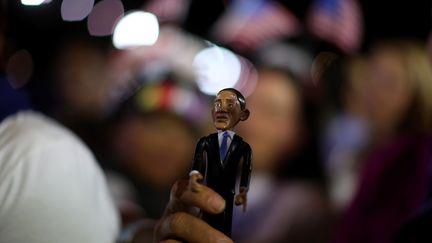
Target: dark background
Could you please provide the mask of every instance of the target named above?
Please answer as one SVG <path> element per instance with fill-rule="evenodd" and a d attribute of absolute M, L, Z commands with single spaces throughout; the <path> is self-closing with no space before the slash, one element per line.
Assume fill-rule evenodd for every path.
<path fill-rule="evenodd" d="M 33 75 L 33 79 L 45 80 L 50 78 L 46 74 L 53 56 L 64 41 L 71 38 L 89 38 L 107 47 L 111 45 L 111 37 L 91 37 L 87 31 L 86 20 L 75 22 L 68 22 L 62 21 L 60 11 L 61 1 L 55 0 L 48 4 L 37 6 L 24 6 L 17 0 L 8 0 L 7 5 L 7 35 L 9 39 L 7 49 L 10 53 L 23 48 L 28 50 L 33 56 L 35 65 Z M 426 0 L 406 1 L 382 0 L 363 0 L 359 2 L 363 10 L 364 24 L 364 38 L 362 50 L 366 50 L 370 43 L 383 38 L 402 37 L 418 38 L 426 40 L 431 30 L 431 12 L 432 8 L 431 1 Z M 205 38 L 209 28 L 215 20 L 227 7 L 230 1 L 216 0 L 193 0 L 189 13 L 183 26 L 187 31 Z M 295 14 L 303 24 L 312 0 L 285 0 L 280 2 Z M 303 33 L 296 41 L 307 42 L 307 45 L 315 45 L 310 48 L 318 51 L 332 47 L 331 45 L 315 40 L 307 33 Z M 126 12 L 140 7 L 147 1 L 139 0 L 122 0 Z"/>

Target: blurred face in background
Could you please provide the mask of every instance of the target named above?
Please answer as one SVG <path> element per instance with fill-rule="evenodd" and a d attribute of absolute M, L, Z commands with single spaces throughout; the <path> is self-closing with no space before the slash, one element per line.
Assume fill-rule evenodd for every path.
<path fill-rule="evenodd" d="M 63 112 L 67 111 L 73 113 L 75 117 L 79 116 L 83 117 L 98 118 L 104 115 L 106 110 L 109 109 L 108 87 L 106 59 L 102 51 L 96 48 L 89 43 L 79 41 L 71 45 L 65 47 L 62 51 L 56 63 L 56 79 L 61 97 L 63 101 Z"/>
<path fill-rule="evenodd" d="M 271 171 L 276 167 L 282 156 L 295 149 L 298 144 L 301 131 L 300 120 L 300 99 L 298 91 L 288 76 L 281 72 L 273 70 L 261 70 L 259 73 L 259 78 L 256 89 L 252 95 L 247 100 L 251 113 L 248 121 L 238 125 L 239 131 L 244 138 L 251 146 L 253 150 L 254 162 L 254 169 L 265 171 Z"/>
<path fill-rule="evenodd" d="M 347 85 L 343 92 L 342 96 L 343 106 L 344 112 L 355 116 L 361 118 L 365 117 L 366 110 L 364 102 L 368 99 L 369 94 L 370 93 L 366 92 L 369 80 L 370 80 L 369 75 L 369 66 L 366 58 L 362 57 L 355 57 L 349 61 L 349 65 L 347 67 Z"/>
<path fill-rule="evenodd" d="M 170 115 L 162 114 L 154 114 L 148 117 L 131 116 L 125 119 L 119 127 L 115 141 L 115 146 L 121 160 L 122 166 L 126 167 L 128 171 L 141 181 L 147 183 L 153 187 L 162 188 L 170 187 L 174 181 L 184 176 L 187 172 L 190 166 L 196 139 L 194 135 L 179 118 Z"/>
<path fill-rule="evenodd" d="M 409 79 L 406 67 L 404 66 L 402 54 L 393 49 L 385 48 L 383 49 L 377 49 L 370 58 L 370 78 L 363 87 L 364 89 L 364 102 L 366 105 L 366 115 L 376 135 L 381 136 L 385 136 L 389 135 L 395 131 L 406 116 L 412 103 L 413 97 L 414 84 Z"/>

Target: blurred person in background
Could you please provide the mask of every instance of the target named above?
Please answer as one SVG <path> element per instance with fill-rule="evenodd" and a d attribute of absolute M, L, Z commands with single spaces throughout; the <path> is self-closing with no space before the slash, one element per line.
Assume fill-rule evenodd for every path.
<path fill-rule="evenodd" d="M 117 236 L 118 228 L 118 216 L 106 184 L 105 178 L 93 155 L 80 139 L 58 123 L 37 112 L 24 111 L 15 114 L 11 114 L 0 123 L 0 197 L 2 201 L 0 209 L 0 242 L 7 242 L 107 242 L 114 242 Z M 10 105 L 15 101 L 9 98 L 6 102 Z M 6 90 L 2 90 L 2 96 Z"/>
<path fill-rule="evenodd" d="M 430 188 L 432 153 L 432 139 L 431 135 L 432 117 L 432 69 L 424 45 L 414 41 L 394 40 L 375 45 L 369 58 L 370 72 L 370 79 L 366 79 L 359 91 L 361 101 L 365 108 L 365 116 L 371 130 L 371 148 L 363 165 L 359 180 L 359 186 L 352 202 L 341 218 L 336 236 L 336 242 L 378 242 L 382 243 L 393 242 L 397 233 L 418 211 L 430 196 Z"/>
<path fill-rule="evenodd" d="M 358 179 L 358 175 L 361 170 L 362 165 L 360 162 L 369 142 L 369 131 L 365 116 L 365 107 L 362 102 L 362 87 L 367 80 L 369 72 L 367 58 L 360 56 L 344 58 L 339 57 L 328 67 L 321 78 L 321 82 L 325 88 L 325 93 L 323 105 L 324 119 L 322 149 L 329 191 L 333 207 L 338 212 L 342 212 L 351 201 L 357 187 Z"/>
<path fill-rule="evenodd" d="M 52 71 L 53 89 L 57 91 L 55 94 L 58 101 L 53 109 L 53 113 L 60 121 L 68 126 L 73 127 L 85 122 L 99 122 L 106 118 L 112 108 L 110 97 L 110 80 L 108 74 L 108 50 L 105 43 L 101 41 L 90 40 L 84 36 L 72 36 L 64 39 L 56 50 L 56 55 L 52 63 Z"/>
<path fill-rule="evenodd" d="M 108 187 L 115 200 L 116 206 L 119 210 L 123 226 L 126 221 L 143 217 L 142 209 L 139 205 L 131 203 L 132 200 L 121 202 L 117 200 L 119 191 L 122 191 L 123 198 L 130 198 L 133 193 L 131 185 L 126 177 L 121 175 L 110 167 L 109 139 L 111 132 L 109 118 L 112 112 L 117 106 L 117 100 L 112 99 L 111 94 L 113 90 L 113 76 L 109 64 L 109 48 L 102 42 L 93 41 L 83 36 L 66 36 L 58 43 L 50 68 L 50 82 L 47 86 L 53 91 L 51 95 L 56 102 L 47 106 L 42 104 L 49 114 L 78 135 L 90 149 L 107 177 Z"/>
<path fill-rule="evenodd" d="M 115 242 L 119 227 L 118 216 L 109 193 L 104 176 L 93 155 L 81 140 L 61 125 L 38 112 L 30 111 L 30 103 L 25 92 L 12 89 L 13 80 L 5 80 L 2 68 L 0 79 L 0 242 L 16 243 L 21 242 L 68 242 L 111 243 Z M 4 2 L 0 1 L 0 24 L 3 28 L 3 12 Z M 0 27 L 0 43 L 4 43 L 3 29 Z M 3 48 L 0 48 L 0 57 L 4 55 Z"/>
<path fill-rule="evenodd" d="M 79 136 L 93 152 L 103 169 L 107 168 L 106 159 L 110 131 L 109 122 L 110 117 L 118 105 L 120 99 L 115 97 L 112 93 L 117 92 L 123 94 L 129 94 L 116 86 L 113 68 L 110 64 L 112 50 L 102 41 L 98 42 L 85 36 L 67 36 L 58 45 L 54 58 L 51 65 L 50 74 L 51 82 L 48 86 L 55 91 L 52 95 L 56 102 L 53 102 L 52 107 L 47 113 L 54 117 L 63 124 Z M 137 80 L 129 80 L 124 84 L 133 83 L 137 86 Z"/>
<path fill-rule="evenodd" d="M 123 199 L 127 199 L 141 207 L 146 218 L 159 219 L 169 199 L 169 192 L 172 185 L 175 181 L 186 176 L 190 168 L 197 134 L 196 124 L 187 119 L 184 114 L 177 113 L 173 107 L 164 103 L 174 97 L 178 92 L 182 92 L 180 87 L 173 84 L 162 83 L 145 86 L 121 105 L 111 125 L 110 144 L 110 156 L 105 156 L 111 170 L 120 174 L 130 182 L 131 197 L 125 195 Z M 123 197 L 120 192 L 119 201 Z"/>
<path fill-rule="evenodd" d="M 313 130 L 309 127 L 314 121 L 307 121 L 308 112 L 303 95 L 301 84 L 287 71 L 281 68 L 263 65 L 258 70 L 259 78 L 256 88 L 248 100 L 252 112 L 249 120 L 243 124 L 239 124 L 238 131 L 251 146 L 254 153 L 254 170 L 250 187 L 247 213 L 242 213 L 237 209 L 235 213 L 233 227 L 233 239 L 238 242 L 327 242 L 330 229 L 330 212 L 324 188 L 323 179 L 319 162 L 313 143 Z"/>

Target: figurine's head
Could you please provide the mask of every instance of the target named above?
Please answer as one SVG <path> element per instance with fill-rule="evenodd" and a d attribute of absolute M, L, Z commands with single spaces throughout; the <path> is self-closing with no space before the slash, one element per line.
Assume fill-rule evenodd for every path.
<path fill-rule="evenodd" d="M 243 95 L 237 90 L 233 88 L 227 88 L 220 91 L 217 95 L 214 101 L 214 105 L 212 110 L 212 114 L 214 125 L 218 130 L 231 130 L 240 121 L 244 121 L 248 119 L 250 113 L 248 109 L 246 109 L 246 101 Z"/>

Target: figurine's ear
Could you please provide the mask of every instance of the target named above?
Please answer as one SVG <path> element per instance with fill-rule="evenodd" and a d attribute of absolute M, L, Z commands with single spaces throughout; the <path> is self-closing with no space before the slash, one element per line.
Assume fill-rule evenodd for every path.
<path fill-rule="evenodd" d="M 242 109 L 242 112 L 240 116 L 240 120 L 243 121 L 247 120 L 249 118 L 250 112 L 248 109 L 244 109 L 243 111 Z"/>

